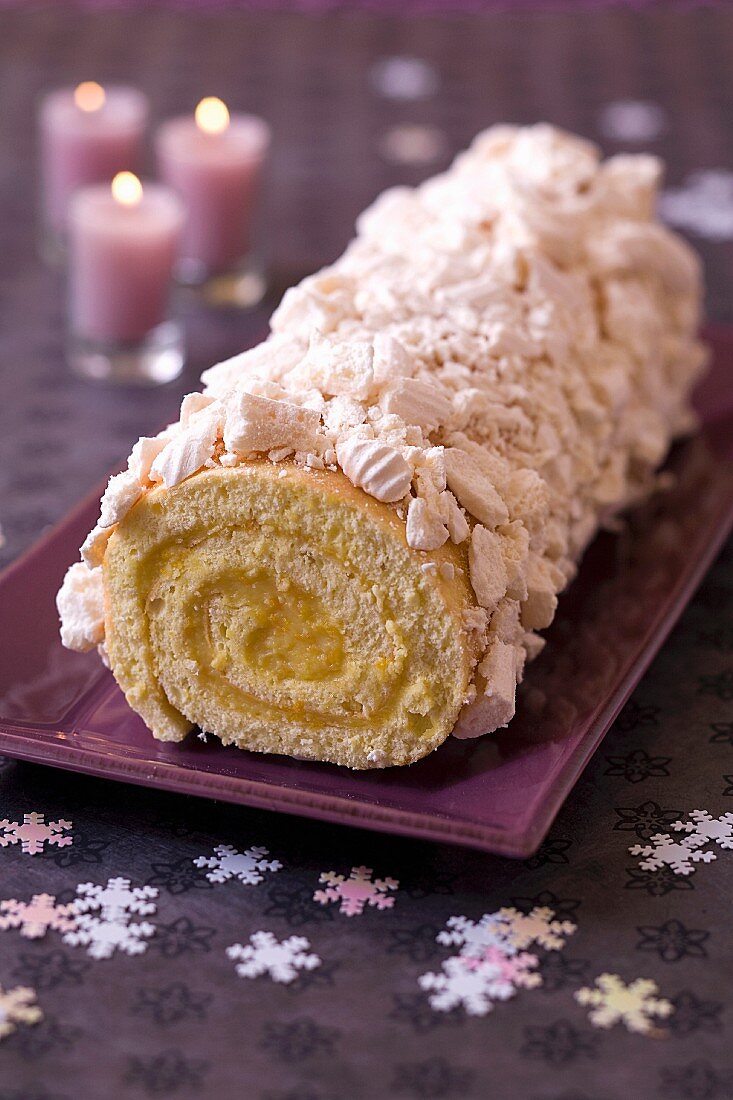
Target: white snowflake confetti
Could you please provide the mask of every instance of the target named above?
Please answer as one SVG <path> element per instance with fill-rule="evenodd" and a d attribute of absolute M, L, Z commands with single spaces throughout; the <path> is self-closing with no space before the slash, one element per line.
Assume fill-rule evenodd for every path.
<path fill-rule="evenodd" d="M 733 849 L 733 812 L 728 812 L 715 819 L 707 810 L 694 810 L 689 813 L 690 821 L 677 821 L 672 824 L 672 828 L 677 831 L 681 831 L 691 834 L 686 839 L 691 840 L 698 837 L 700 843 L 713 842 L 723 849 Z"/>
<path fill-rule="evenodd" d="M 39 1022 L 43 1017 L 40 1007 L 35 1003 L 36 997 L 34 990 L 27 987 L 19 987 L 6 991 L 0 985 L 0 1040 L 14 1032 L 18 1024 L 33 1025 Z"/>
<path fill-rule="evenodd" d="M 49 929 L 61 932 L 72 931 L 76 925 L 74 904 L 56 905 L 55 896 L 45 893 L 34 895 L 29 903 L 21 902 L 15 899 L 0 900 L 0 930 L 19 928 L 21 935 L 31 939 L 43 937 Z"/>
<path fill-rule="evenodd" d="M 226 953 L 229 958 L 238 961 L 236 971 L 239 976 L 247 978 L 254 978 L 268 973 L 273 981 L 288 984 L 297 978 L 299 970 L 312 970 L 321 965 L 322 961 L 318 954 L 308 953 L 311 945 L 307 937 L 293 936 L 279 942 L 272 933 L 267 931 L 259 931 L 252 934 L 248 945 L 234 944 L 226 949 Z"/>
<path fill-rule="evenodd" d="M 559 950 L 565 946 L 565 937 L 576 932 L 576 925 L 569 921 L 555 919 L 554 911 L 548 907 L 534 907 L 527 915 L 513 908 L 501 908 L 497 914 L 508 927 L 508 938 L 515 948 L 522 949 L 536 944 L 548 950 Z"/>
<path fill-rule="evenodd" d="M 595 1027 L 608 1028 L 622 1022 L 630 1032 L 649 1035 L 658 1033 L 654 1025 L 654 1017 L 667 1018 L 673 1011 L 673 1006 L 668 1000 L 658 997 L 659 990 L 655 982 L 647 979 L 637 979 L 627 986 L 617 974 L 601 974 L 595 981 L 595 987 L 582 988 L 574 993 L 575 999 L 582 1005 L 592 1007 L 588 1018 Z"/>
<path fill-rule="evenodd" d="M 234 878 L 247 885 L 255 885 L 263 881 L 265 872 L 278 872 L 283 866 L 278 860 L 269 860 L 265 858 L 269 853 L 265 847 L 255 846 L 248 848 L 243 852 L 239 852 L 232 845 L 220 845 L 215 847 L 215 857 L 198 857 L 193 861 L 196 867 L 209 868 L 205 878 L 214 883 L 221 883 Z"/>
<path fill-rule="evenodd" d="M 666 117 L 664 109 L 658 104 L 652 102 L 635 100 L 620 100 L 607 104 L 602 110 L 599 122 L 600 131 L 609 139 L 633 142 L 646 142 L 654 140 L 662 134 L 666 127 Z"/>
<path fill-rule="evenodd" d="M 733 172 L 722 169 L 699 170 L 688 176 L 680 188 L 667 190 L 660 197 L 658 205 L 661 217 L 671 224 L 694 233 L 701 237 L 718 242 L 733 239 Z"/>
<path fill-rule="evenodd" d="M 158 897 L 158 889 L 151 887 L 132 887 L 129 879 L 117 877 L 108 880 L 106 886 L 84 883 L 77 887 L 78 896 L 73 905 L 76 915 L 76 927 L 64 935 L 64 942 L 70 945 L 87 947 L 89 955 L 96 959 L 109 958 L 118 950 L 129 955 L 142 954 L 147 948 L 147 941 L 155 932 L 155 926 L 149 922 L 131 922 L 132 915 L 142 916 L 155 914 L 156 906 L 152 899 Z"/>
<path fill-rule="evenodd" d="M 508 955 L 514 954 L 517 949 L 509 937 L 509 926 L 498 913 L 485 914 L 476 922 L 464 916 L 453 916 L 448 919 L 446 929 L 437 934 L 437 942 L 447 946 L 460 946 L 462 955 L 480 956 L 487 947 L 496 946 Z"/>
<path fill-rule="evenodd" d="M 340 902 L 339 911 L 349 916 L 362 914 L 366 905 L 382 910 L 393 907 L 396 899 L 387 892 L 396 891 L 399 886 L 399 881 L 391 878 L 379 879 L 372 879 L 373 870 L 364 866 L 353 867 L 348 878 L 333 872 L 323 872 L 319 877 L 319 882 L 328 884 L 327 890 L 316 890 L 312 899 L 324 905 L 331 903 Z"/>
<path fill-rule="evenodd" d="M 641 870 L 654 871 L 666 865 L 676 874 L 686 876 L 694 871 L 693 863 L 700 862 L 709 863 L 717 858 L 713 852 L 699 850 L 706 843 L 705 838 L 693 835 L 678 839 L 664 833 L 651 835 L 649 845 L 636 844 L 629 848 L 630 855 L 645 857 L 639 863 Z"/>
<path fill-rule="evenodd" d="M 20 843 L 22 852 L 33 855 L 43 851 L 45 843 L 61 847 L 73 844 L 73 838 L 62 834 L 72 828 L 72 821 L 61 820 L 45 823 L 45 814 L 36 812 L 23 815 L 23 824 L 7 819 L 0 820 L 0 847 Z"/>
<path fill-rule="evenodd" d="M 132 888 L 130 880 L 120 877 L 109 879 L 106 886 L 84 883 L 77 886 L 77 899 L 75 903 L 76 913 L 98 912 L 99 917 L 106 921 L 117 921 L 126 920 L 131 915 L 150 915 L 156 911 L 156 906 L 151 899 L 158 897 L 158 889 L 148 886 Z"/>
<path fill-rule="evenodd" d="M 495 1001 L 508 999 L 515 994 L 515 986 L 503 976 L 500 968 L 496 963 L 470 960 L 457 956 L 453 956 L 442 962 L 442 973 L 429 972 L 417 978 L 421 989 L 430 993 L 429 1003 L 436 1011 L 447 1012 L 462 1006 L 468 1015 L 483 1016 L 492 1010 Z M 472 961 L 476 964 L 468 965 Z"/>
<path fill-rule="evenodd" d="M 155 926 L 148 922 L 133 923 L 122 920 L 108 920 L 101 916 L 85 913 L 77 917 L 77 927 L 63 936 L 64 942 L 72 946 L 84 946 L 88 948 L 87 953 L 93 958 L 99 960 L 109 958 L 118 950 L 129 955 L 143 954 L 148 946 L 147 940 L 155 934 Z"/>

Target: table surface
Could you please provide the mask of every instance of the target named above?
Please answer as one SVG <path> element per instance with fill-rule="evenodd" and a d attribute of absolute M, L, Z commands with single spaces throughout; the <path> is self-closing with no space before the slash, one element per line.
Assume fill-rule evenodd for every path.
<path fill-rule="evenodd" d="M 71 845 L 47 844 L 34 856 L 0 836 L 0 988 L 32 988 L 45 1018 L 0 1038 L 0 1100 L 87 1100 L 168 1095 L 304 1100 L 395 1096 L 551 1100 L 634 1100 L 661 1095 L 689 1100 L 725 1100 L 733 1095 L 730 905 L 733 855 L 725 846 L 733 804 L 733 554 L 729 548 L 715 567 L 566 804 L 538 854 L 524 863 L 119 785 L 0 760 L 0 833 L 33 811 L 70 824 Z M 63 283 L 35 258 L 34 111 L 38 96 L 51 87 L 90 78 L 130 81 L 150 94 L 156 120 L 191 107 L 204 93 L 267 116 L 276 139 L 260 234 L 273 274 L 273 292 L 339 253 L 359 210 L 385 185 L 415 182 L 443 165 L 483 124 L 548 119 L 597 139 L 608 150 L 650 148 L 669 162 L 666 213 L 689 231 L 707 263 L 710 315 L 733 321 L 733 12 L 730 7 L 621 9 L 413 18 L 338 12 L 316 16 L 145 5 L 134 12 L 11 6 L 0 11 L 0 515 L 6 538 L 0 562 L 10 562 L 128 451 L 131 441 L 169 419 L 203 367 L 257 339 L 273 302 L 247 315 L 208 313 L 189 295 L 175 303 L 186 324 L 190 358 L 183 378 L 156 391 L 107 390 L 70 379 L 63 360 Z M 448 919 L 546 905 L 578 927 L 562 949 L 535 948 L 543 981 L 481 1015 L 439 1010 L 417 980 L 457 951 L 435 942 Z M 158 890 L 149 920 L 156 928 L 144 954 L 97 959 L 52 928 L 41 938 L 25 936 L 2 901 L 47 893 L 66 905 L 84 882 L 103 884 L 116 876 Z M 674 1011 L 648 1034 L 598 1026 L 573 994 L 605 973 L 653 980 Z M 306 938 L 322 963 L 288 984 L 238 975 L 226 949 L 258 932 Z M 666 864 L 649 871 L 629 851 L 699 809 L 719 819 L 720 842 L 704 846 L 718 857 L 683 875 Z M 394 898 L 393 907 L 368 906 L 352 917 L 314 898 L 322 872 L 345 874 L 361 864 L 400 884 L 370 896 Z M 282 867 L 254 873 L 260 882 L 214 881 L 193 860 L 212 857 L 217 845 L 263 846 Z M 0 1036 L 9 1003 L 0 993 Z"/>

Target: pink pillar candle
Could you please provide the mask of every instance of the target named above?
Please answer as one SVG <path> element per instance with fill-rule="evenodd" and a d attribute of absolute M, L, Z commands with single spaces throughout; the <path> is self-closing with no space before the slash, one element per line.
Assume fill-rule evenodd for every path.
<path fill-rule="evenodd" d="M 69 212 L 69 292 L 70 328 L 75 337 L 109 343 L 130 343 L 139 341 L 166 319 L 172 275 L 184 213 L 178 198 L 166 187 L 146 184 L 144 189 L 132 173 L 120 173 L 111 184 L 82 189 L 73 196 Z"/>
<path fill-rule="evenodd" d="M 50 94 L 42 102 L 39 119 L 43 215 L 46 227 L 59 236 L 64 233 L 69 200 L 79 187 L 97 183 L 110 183 L 113 177 L 122 170 L 140 171 L 144 133 L 148 115 L 148 101 L 142 93 L 132 88 L 116 86 L 105 89 L 90 81 L 73 89 L 61 89 Z"/>
<path fill-rule="evenodd" d="M 183 117 L 170 120 L 161 127 L 155 139 L 159 177 L 177 191 L 186 206 L 186 219 L 181 242 L 180 273 L 185 280 L 194 282 L 203 281 L 206 277 L 231 271 L 250 251 L 254 209 L 258 196 L 263 164 L 270 142 L 269 126 L 257 117 L 241 114 L 230 116 L 224 104 L 213 98 L 200 103 L 195 118 Z"/>

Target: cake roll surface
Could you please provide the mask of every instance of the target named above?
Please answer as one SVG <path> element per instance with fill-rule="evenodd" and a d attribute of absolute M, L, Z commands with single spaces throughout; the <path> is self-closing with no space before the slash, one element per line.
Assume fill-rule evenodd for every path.
<path fill-rule="evenodd" d="M 654 217 L 661 164 L 647 155 L 601 158 L 593 144 L 547 126 L 489 129 L 443 174 L 415 188 L 385 192 L 357 222 L 357 236 L 340 259 L 285 293 L 264 343 L 203 372 L 203 391 L 185 396 L 177 423 L 136 443 L 125 471 L 111 478 L 101 502 L 101 514 L 57 596 L 64 645 L 83 650 L 97 645 L 131 704 L 159 739 L 180 741 L 194 725 L 242 748 L 364 768 L 409 764 L 437 748 L 449 734 L 472 738 L 506 725 L 514 715 L 516 690 L 586 546 L 603 522 L 648 492 L 673 438 L 694 425 L 688 396 L 707 359 L 697 335 L 702 281 L 697 255 Z"/>

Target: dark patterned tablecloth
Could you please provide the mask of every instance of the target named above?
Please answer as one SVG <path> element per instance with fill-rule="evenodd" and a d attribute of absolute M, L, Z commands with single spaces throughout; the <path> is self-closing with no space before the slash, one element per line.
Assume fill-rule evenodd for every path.
<path fill-rule="evenodd" d="M 563 809 L 540 851 L 524 863 L 109 783 L 0 760 L 0 1100 L 87 1100 L 166 1096 L 290 1100 L 399 1097 L 511 1100 L 724 1100 L 733 1096 L 732 890 L 733 872 L 733 559 L 730 550 L 718 562 Z M 213 314 L 182 296 L 190 354 L 185 378 L 153 392 L 98 389 L 70 379 L 62 358 L 63 286 L 35 257 L 34 104 L 45 88 L 89 78 L 135 82 L 149 92 L 157 118 L 188 108 L 205 92 L 266 115 L 276 141 L 261 232 L 277 288 L 340 252 L 357 212 L 385 185 L 420 180 L 491 121 L 549 119 L 598 139 L 607 150 L 651 148 L 670 163 L 664 214 L 694 237 L 708 266 L 710 314 L 733 321 L 733 13 L 731 6 L 593 10 L 414 18 L 338 13 L 320 16 L 144 7 L 134 12 L 78 10 L 55 4 L 0 11 L 0 520 L 7 538 L 0 559 L 8 563 L 126 452 L 132 439 L 169 419 L 203 367 L 256 339 L 272 303 L 252 315 Z"/>

